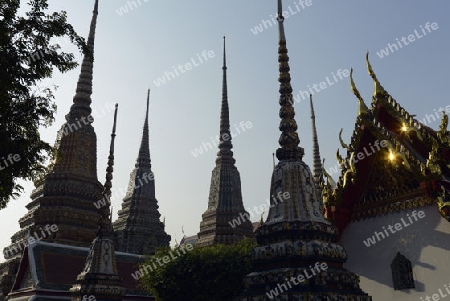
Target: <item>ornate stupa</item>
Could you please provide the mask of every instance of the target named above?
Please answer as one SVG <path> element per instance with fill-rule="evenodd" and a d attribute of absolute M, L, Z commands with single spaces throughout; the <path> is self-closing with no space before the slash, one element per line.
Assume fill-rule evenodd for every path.
<path fill-rule="evenodd" d="M 38 183 L 31 195 L 32 201 L 27 205 L 28 213 L 20 219 L 21 230 L 12 236 L 12 245 L 26 238 L 29 232 L 33 233 L 42 227 L 49 223 L 57 225 L 59 230 L 51 237 L 45 237 L 46 241 L 78 246 L 87 246 L 95 236 L 96 222 L 98 218 L 98 212 L 93 203 L 100 198 L 102 191 L 102 186 L 97 177 L 97 156 L 96 152 L 97 138 L 92 124 L 93 118 L 91 114 L 92 110 L 90 106 L 92 90 L 94 42 L 98 10 L 98 2 L 96 0 L 87 44 L 92 54 L 84 56 L 73 102 L 65 122 L 58 133 L 55 145 L 56 151 L 56 157 L 44 179 Z"/>
<path fill-rule="evenodd" d="M 92 89 L 94 41 L 99 2 L 95 0 L 94 8 L 88 40 L 90 53 L 84 57 L 73 103 L 58 134 L 56 144 L 56 159 L 51 166 L 48 173 L 36 187 L 31 196 L 32 200 L 27 206 L 29 211 L 20 221 L 21 230 L 12 237 L 12 245 L 3 249 L 7 262 L 0 264 L 0 300 L 20 301 L 25 300 L 94 300 L 121 300 L 127 290 L 123 300 L 155 300 L 148 293 L 137 287 L 137 283 L 132 276 L 137 266 L 145 261 L 144 257 L 139 255 L 114 251 L 111 222 L 109 216 L 109 203 L 112 174 L 112 147 L 107 172 L 107 181 L 104 187 L 97 179 L 97 139 L 92 124 L 93 120 L 90 109 Z M 36 232 L 40 239 L 30 240 Z M 41 235 L 43 229 L 47 235 Z M 98 208 L 98 204 L 106 205 Z"/>
<path fill-rule="evenodd" d="M 56 158 L 45 177 L 37 184 L 31 195 L 31 201 L 27 206 L 28 212 L 19 220 L 20 230 L 11 237 L 11 245 L 4 248 L 3 252 L 7 262 L 0 264 L 0 285 L 4 295 L 8 293 L 13 284 L 24 249 L 24 243 L 36 233 L 40 234 L 42 230 L 49 226 L 56 226 L 58 230 L 42 237 L 42 241 L 75 246 L 82 246 L 87 247 L 95 237 L 99 215 L 94 203 L 100 199 L 102 194 L 102 185 L 97 178 L 97 137 L 92 125 L 93 119 L 90 108 L 92 89 L 94 41 L 98 11 L 98 0 L 96 0 L 94 7 L 87 44 L 92 53 L 84 56 L 73 102 L 69 112 L 66 116 L 66 121 L 58 132 L 55 145 L 56 153 Z"/>
<path fill-rule="evenodd" d="M 107 200 L 107 204 L 100 208 L 101 216 L 99 220 L 97 235 L 93 241 L 87 257 L 84 269 L 78 276 L 74 285 L 71 290 L 72 296 L 72 301 L 85 301 L 87 297 L 94 296 L 96 301 L 104 301 L 121 300 L 126 293 L 126 289 L 121 284 L 122 280 L 119 276 L 117 268 L 114 243 L 112 236 L 113 232 L 110 213 L 110 202 L 113 173 L 114 155 L 114 144 L 116 127 L 117 111 L 117 103 L 114 118 L 114 123 L 111 138 L 110 151 L 108 159 L 108 164 L 104 189 L 102 196 Z"/>
<path fill-rule="evenodd" d="M 252 224 L 250 220 L 250 215 L 245 211 L 242 199 L 240 175 L 235 165 L 235 161 L 232 150 L 232 138 L 230 130 L 228 97 L 227 86 L 227 73 L 225 43 L 225 38 L 224 36 L 223 73 L 222 100 L 220 123 L 220 135 L 219 152 L 217 153 L 216 166 L 212 172 L 208 208 L 202 216 L 202 220 L 198 237 L 197 246 L 202 246 L 220 243 L 221 244 L 232 244 L 240 240 L 245 237 L 253 237 Z"/>
<path fill-rule="evenodd" d="M 271 207 L 266 220 L 256 231 L 257 245 L 251 254 L 254 264 L 254 270 L 244 278 L 246 289 L 237 300 L 245 301 L 266 300 L 353 300 L 368 301 L 372 298 L 360 289 L 358 276 L 342 267 L 347 258 L 344 248 L 335 242 L 338 235 L 337 228 L 325 219 L 321 211 L 321 202 L 318 197 L 313 175 L 309 167 L 302 159 L 305 151 L 299 145 L 300 140 L 298 136 L 293 101 L 290 72 L 282 14 L 282 1 L 278 0 L 279 46 L 278 51 L 280 92 L 279 103 L 281 107 L 279 113 L 281 120 L 279 127 L 281 134 L 276 155 L 279 161 L 272 174 L 270 194 L 288 196 L 283 202 L 275 202 L 271 197 Z"/>
<path fill-rule="evenodd" d="M 122 204 L 122 210 L 119 209 L 118 218 L 114 223 L 116 249 L 119 251 L 144 255 L 149 255 L 155 252 L 156 248 L 163 246 L 169 246 L 171 238 L 164 230 L 165 226 L 160 220 L 160 214 L 158 210 L 158 202 L 155 196 L 155 184 L 154 175 L 151 168 L 150 152 L 149 147 L 149 127 L 148 123 L 149 107 L 150 90 L 148 90 L 147 97 L 147 107 L 141 143 L 137 160 L 134 169 L 131 173 L 127 192 Z"/>

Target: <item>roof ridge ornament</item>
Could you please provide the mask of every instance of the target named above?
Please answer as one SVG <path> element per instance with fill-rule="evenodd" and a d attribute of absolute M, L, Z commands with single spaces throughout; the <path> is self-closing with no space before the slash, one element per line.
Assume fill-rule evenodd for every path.
<path fill-rule="evenodd" d="M 343 141 L 342 136 L 343 128 L 341 128 L 339 132 L 339 141 L 340 143 L 342 148 L 352 151 L 352 149 Z"/>
<path fill-rule="evenodd" d="M 374 82 L 374 91 L 373 96 L 375 97 L 378 95 L 383 94 L 387 94 L 386 90 L 383 87 L 378 80 L 375 74 L 369 61 L 369 51 L 367 51 L 366 55 L 366 59 L 367 69 L 369 74 L 372 78 Z"/>
<path fill-rule="evenodd" d="M 350 81 L 351 89 L 354 95 L 358 98 L 359 106 L 358 111 L 358 115 L 361 115 L 365 113 L 369 113 L 369 109 L 365 103 L 363 98 L 361 97 L 360 93 L 356 87 L 355 83 L 354 82 L 352 74 L 353 74 L 353 68 L 351 68 L 350 77 Z M 367 66 L 370 66 L 370 62 L 369 65 Z"/>

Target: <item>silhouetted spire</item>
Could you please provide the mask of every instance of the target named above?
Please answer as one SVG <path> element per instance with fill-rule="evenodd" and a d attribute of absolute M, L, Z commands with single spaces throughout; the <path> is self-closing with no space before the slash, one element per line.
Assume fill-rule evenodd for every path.
<path fill-rule="evenodd" d="M 299 147 L 300 140 L 297 133 L 297 125 L 295 119 L 295 112 L 293 106 L 293 101 L 290 72 L 288 52 L 286 45 L 286 41 L 283 22 L 284 22 L 284 18 L 282 15 L 282 1 L 278 0 L 278 14 L 277 18 L 279 27 L 279 44 L 278 53 L 279 69 L 280 95 L 279 102 L 281 106 L 279 113 L 281 120 L 279 128 L 282 133 L 280 134 L 279 143 L 281 148 L 277 149 L 276 153 L 278 160 L 291 159 L 302 159 L 304 152 L 303 148 Z"/>
<path fill-rule="evenodd" d="M 149 146 L 149 127 L 148 123 L 149 109 L 150 89 L 148 89 L 147 98 L 147 102 L 146 115 L 144 124 L 142 137 L 138 158 L 136 163 L 136 167 L 142 166 L 151 167 L 150 153 Z"/>
<path fill-rule="evenodd" d="M 225 152 L 224 151 L 232 149 L 229 116 L 228 98 L 227 87 L 227 75 L 226 56 L 225 39 L 224 35 L 223 54 L 223 68 L 222 66 L 223 74 L 222 97 L 221 117 L 220 122 L 220 139 L 219 148 L 221 149 L 221 153 Z"/>
<path fill-rule="evenodd" d="M 111 202 L 110 202 L 112 183 L 113 176 L 114 154 L 114 146 L 116 127 L 117 118 L 118 104 L 116 104 L 115 109 L 113 127 L 111 135 L 110 149 L 109 153 L 107 166 L 106 173 L 106 180 L 104 186 L 103 196 L 106 200 L 106 206 L 102 207 L 100 227 L 99 231 L 101 236 L 105 236 L 109 237 L 111 235 L 111 231 L 110 206 Z"/>
<path fill-rule="evenodd" d="M 81 67 L 81 71 L 79 77 L 76 89 L 76 93 L 73 99 L 73 105 L 72 105 L 69 113 L 66 117 L 67 121 L 89 116 L 92 110 L 90 106 L 91 102 L 93 73 L 94 47 L 95 34 L 98 12 L 98 0 L 96 0 L 94 7 L 87 44 L 90 53 L 86 54 L 83 59 Z"/>
<path fill-rule="evenodd" d="M 321 162 L 319 146 L 315 120 L 314 106 L 313 105 L 312 95 L 310 93 L 310 101 L 311 115 L 312 127 L 313 149 L 313 175 L 316 187 L 319 194 L 318 196 L 320 200 L 321 193 L 320 184 L 320 180 L 323 176 L 322 171 L 322 166 Z"/>

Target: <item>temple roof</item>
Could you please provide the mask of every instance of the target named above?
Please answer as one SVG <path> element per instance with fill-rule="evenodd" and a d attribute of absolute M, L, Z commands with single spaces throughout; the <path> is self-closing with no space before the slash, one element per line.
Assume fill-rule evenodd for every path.
<path fill-rule="evenodd" d="M 10 300 L 17 300 L 26 296 L 30 297 L 38 295 L 42 298 L 53 298 L 58 297 L 62 300 L 71 300 L 69 291 L 78 274 L 83 270 L 86 258 L 89 252 L 89 248 L 68 246 L 59 244 L 38 241 L 31 245 L 25 250 L 12 291 L 9 296 Z M 146 292 L 137 287 L 138 282 L 131 275 L 137 271 L 137 264 L 145 262 L 145 257 L 137 255 L 119 252 L 116 252 L 117 267 L 119 275 L 121 275 L 123 280 L 123 286 L 127 289 L 127 294 L 123 300 L 154 300 L 153 297 L 148 296 Z"/>
<path fill-rule="evenodd" d="M 179 244 L 180 246 L 183 245 L 189 245 L 187 244 L 196 245 L 194 244 L 198 241 L 198 237 L 197 235 L 194 235 L 190 236 L 183 236 Z"/>
<path fill-rule="evenodd" d="M 341 156 L 338 149 L 337 158 L 341 166 L 341 173 L 335 188 L 325 187 L 324 191 L 327 215 L 329 219 L 333 219 L 341 232 L 351 220 L 372 217 L 394 211 L 437 203 L 440 213 L 444 218 L 449 219 L 450 203 L 445 199 L 450 187 L 447 182 L 450 177 L 450 170 L 447 165 L 450 158 L 448 133 L 446 122 L 448 118 L 444 113 L 440 131 L 435 131 L 419 122 L 396 101 L 383 87 L 376 76 L 368 59 L 368 54 L 366 58 L 368 71 L 374 82 L 374 92 L 370 109 L 365 103 L 354 83 L 351 71 L 350 80 L 351 89 L 359 101 L 359 108 L 354 130 L 349 144 L 344 143 L 340 135 L 341 146 L 347 151 L 345 157 Z"/>

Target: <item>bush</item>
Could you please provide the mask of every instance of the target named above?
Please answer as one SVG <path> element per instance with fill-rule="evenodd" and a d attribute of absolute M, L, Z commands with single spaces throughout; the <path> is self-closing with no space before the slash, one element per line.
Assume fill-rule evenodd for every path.
<path fill-rule="evenodd" d="M 251 271 L 251 252 L 256 244 L 250 239 L 246 238 L 236 245 L 216 245 L 204 247 L 196 247 L 191 251 L 183 253 L 178 247 L 173 250 L 169 248 L 159 249 L 153 257 L 149 258 L 146 262 L 147 266 L 158 267 L 141 278 L 140 285 L 150 293 L 155 296 L 157 301 L 179 301 L 183 300 L 196 301 L 220 301 L 231 300 L 244 290 L 243 277 Z M 155 264 L 163 261 L 164 256 L 166 256 L 165 263 L 162 265 Z M 172 259 L 167 263 L 167 255 Z M 169 256 L 171 252 L 173 256 Z"/>

